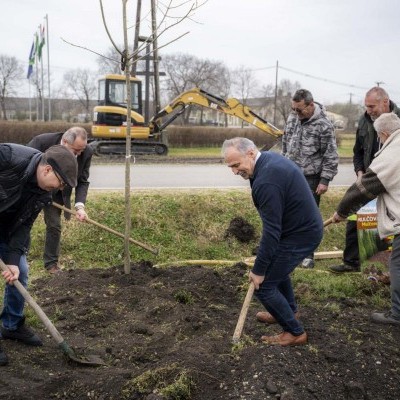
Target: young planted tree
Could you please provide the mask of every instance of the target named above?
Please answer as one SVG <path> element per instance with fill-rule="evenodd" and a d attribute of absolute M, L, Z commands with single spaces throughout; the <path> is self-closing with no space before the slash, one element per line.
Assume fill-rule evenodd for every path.
<path fill-rule="evenodd" d="M 127 92 L 126 90 L 127 102 L 127 115 L 130 116 L 132 107 L 131 100 L 131 93 L 130 76 L 132 64 L 146 56 L 157 55 L 158 50 L 183 36 L 182 34 L 167 43 L 161 44 L 159 41 L 165 32 L 178 25 L 186 19 L 192 16 L 201 5 L 197 0 L 190 1 L 184 0 L 177 2 L 170 0 L 166 5 L 155 0 L 151 0 L 151 22 L 152 32 L 144 42 L 134 48 L 130 43 L 128 39 L 128 17 L 127 6 L 128 0 L 122 0 L 123 25 L 123 48 L 119 48 L 115 40 L 110 33 L 107 24 L 107 19 L 105 15 L 102 0 L 99 0 L 104 26 L 110 41 L 119 56 L 121 70 L 125 72 Z M 125 197 L 125 249 L 124 270 L 126 274 L 131 272 L 129 247 L 130 243 L 131 223 L 130 176 L 131 150 L 131 118 L 127 118 L 126 133 Z M 156 10 L 161 10 L 161 18 L 159 24 L 156 23 Z M 136 18 L 136 22 L 133 26 L 141 23 L 140 18 Z M 150 43 L 151 50 L 149 55 L 146 49 Z M 177 14 L 181 10 L 181 15 Z"/>

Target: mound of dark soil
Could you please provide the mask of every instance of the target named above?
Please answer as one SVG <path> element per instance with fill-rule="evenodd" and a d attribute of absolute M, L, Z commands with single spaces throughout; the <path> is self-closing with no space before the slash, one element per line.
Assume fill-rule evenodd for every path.
<path fill-rule="evenodd" d="M 243 243 L 248 243 L 256 238 L 255 230 L 254 226 L 241 217 L 236 217 L 231 220 L 229 225 L 225 233 L 225 237 L 233 236 L 239 241 Z"/>
<path fill-rule="evenodd" d="M 229 269 L 218 270 L 197 266 L 157 269 L 146 263 L 133 266 L 132 274 L 124 275 L 121 268 L 65 271 L 61 274 L 36 281 L 30 290 L 69 344 L 74 347 L 78 355 L 97 354 L 106 362 L 106 366 L 96 368 L 80 366 L 66 359 L 43 326 L 36 328 L 46 342 L 42 348 L 31 348 L 11 341 L 3 341 L 3 346 L 10 358 L 9 366 L 0 367 L 0 398 L 17 400 L 68 399 L 101 399 L 105 400 L 138 399 L 156 400 L 279 399 L 307 400 L 312 399 L 398 399 L 400 391 L 400 328 L 371 325 L 368 320 L 370 310 L 360 303 L 346 301 L 340 302 L 341 312 L 318 304 L 312 307 L 301 307 L 302 319 L 309 335 L 309 345 L 291 348 L 269 347 L 259 342 L 261 334 L 278 332 L 278 326 L 266 326 L 255 321 L 254 315 L 259 308 L 255 300 L 251 306 L 240 345 L 232 346 L 231 341 L 246 290 L 243 286 L 244 267 L 239 265 Z"/>

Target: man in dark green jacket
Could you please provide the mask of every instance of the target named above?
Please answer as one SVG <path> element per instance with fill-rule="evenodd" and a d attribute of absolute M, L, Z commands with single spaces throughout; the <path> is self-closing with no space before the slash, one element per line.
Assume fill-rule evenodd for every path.
<path fill-rule="evenodd" d="M 373 87 L 366 93 L 365 100 L 365 106 L 366 110 L 359 120 L 353 152 L 353 159 L 354 169 L 358 180 L 364 174 L 370 165 L 376 153 L 380 149 L 381 145 L 376 131 L 373 125 L 374 121 L 381 115 L 385 113 L 393 112 L 400 117 L 400 109 L 390 99 L 386 91 L 380 87 Z M 343 255 L 343 263 L 329 268 L 331 272 L 337 273 L 356 272 L 360 271 L 360 266 L 356 219 L 347 220 L 345 247 Z"/>

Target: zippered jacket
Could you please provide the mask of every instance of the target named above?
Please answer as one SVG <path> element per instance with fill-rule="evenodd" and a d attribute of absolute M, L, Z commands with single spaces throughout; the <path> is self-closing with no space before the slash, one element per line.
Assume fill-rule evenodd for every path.
<path fill-rule="evenodd" d="M 305 176 L 319 176 L 322 184 L 328 185 L 337 173 L 338 164 L 339 160 L 334 129 L 326 114 L 322 105 L 318 103 L 314 102 L 315 106 L 314 114 L 306 121 L 303 124 L 296 114 L 291 113 L 288 118 L 282 139 L 282 154 L 297 164 L 301 169 Z"/>
<path fill-rule="evenodd" d="M 89 185 L 89 171 L 93 153 L 92 149 L 88 144 L 85 149 L 77 158 L 78 165 L 77 184 L 74 190 L 75 194 L 75 203 L 86 203 Z M 61 140 L 63 135 L 62 131 L 55 133 L 44 133 L 36 136 L 26 145 L 44 152 L 53 145 L 61 144 Z M 71 202 L 72 188 L 68 186 L 64 190 L 53 192 L 53 200 L 60 204 L 64 204 L 67 208 L 71 208 Z"/>
<path fill-rule="evenodd" d="M 373 121 L 366 111 L 361 117 L 358 123 L 358 127 L 356 133 L 356 138 L 353 150 L 353 159 L 354 169 L 356 173 L 359 171 L 365 172 L 370 165 L 374 157 L 375 149 L 374 143 L 379 139 L 373 125 Z M 400 110 L 394 102 L 390 101 L 390 111 L 395 113 L 400 118 Z"/>
<path fill-rule="evenodd" d="M 37 167 L 42 157 L 42 152 L 28 147 L 16 144 L 0 144 L 0 240 L 8 245 L 9 249 L 9 253 L 3 256 L 3 260 L 6 264 L 15 265 L 19 265 L 20 256 L 27 252 L 29 245 L 31 228 L 38 215 L 44 206 L 51 203 L 51 194 L 40 188 L 37 184 L 36 173 Z"/>

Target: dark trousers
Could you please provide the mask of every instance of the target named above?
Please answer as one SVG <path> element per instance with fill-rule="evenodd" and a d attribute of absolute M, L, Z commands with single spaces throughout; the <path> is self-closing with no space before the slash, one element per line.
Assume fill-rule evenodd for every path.
<path fill-rule="evenodd" d="M 307 182 L 310 188 L 317 206 L 319 207 L 320 201 L 320 195 L 316 194 L 316 190 L 320 182 L 320 175 L 312 175 L 308 176 L 305 176 Z M 315 259 L 314 258 L 314 253 L 312 253 L 305 258 Z"/>
<path fill-rule="evenodd" d="M 358 242 L 357 229 L 357 222 L 348 220 L 346 225 L 345 248 L 343 254 L 343 261 L 344 263 L 353 267 L 360 267 L 359 252 Z"/>
<path fill-rule="evenodd" d="M 53 265 L 58 263 L 59 256 L 60 252 L 61 228 L 61 210 L 51 205 L 44 207 L 44 217 L 46 228 L 45 248 L 43 257 L 44 263 L 45 268 L 48 269 Z"/>
<path fill-rule="evenodd" d="M 290 244 L 280 243 L 269 268 L 266 272 L 264 281 L 260 285 L 259 290 L 254 291 L 255 295 L 270 314 L 274 317 L 285 332 L 289 332 L 294 335 L 299 335 L 303 333 L 304 329 L 302 325 L 295 317 L 297 310 L 297 306 L 291 280 L 290 275 L 296 267 L 304 258 L 318 247 L 322 237 L 322 232 L 316 235 L 313 241 L 310 240 L 304 241 L 300 238 L 298 244 Z"/>

